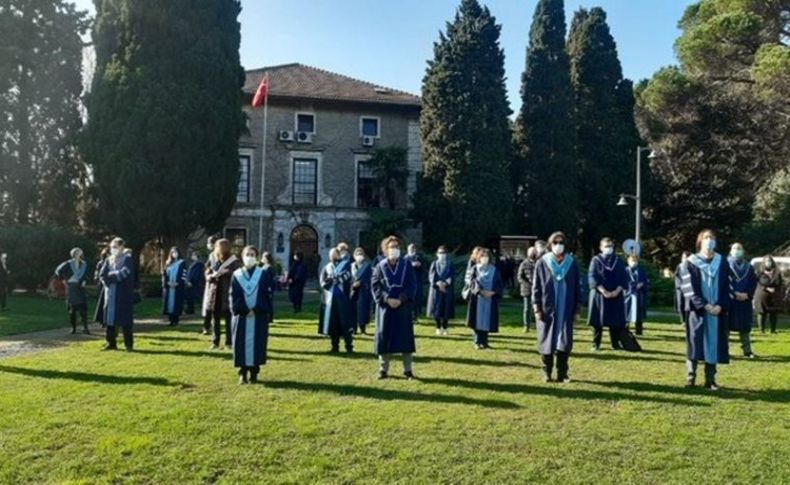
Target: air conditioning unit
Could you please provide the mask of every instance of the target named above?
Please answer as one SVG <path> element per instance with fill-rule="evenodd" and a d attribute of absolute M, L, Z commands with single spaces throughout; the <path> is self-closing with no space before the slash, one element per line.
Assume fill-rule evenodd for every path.
<path fill-rule="evenodd" d="M 279 132 L 278 139 L 283 142 L 292 142 L 295 140 L 294 133 L 293 131 L 285 130 L 280 130 Z"/>
<path fill-rule="evenodd" d="M 296 141 L 300 143 L 312 143 L 313 134 L 308 132 L 301 132 L 301 131 L 296 133 Z"/>
<path fill-rule="evenodd" d="M 362 139 L 362 145 L 366 147 L 373 147 L 375 143 L 375 138 L 371 136 L 363 136 Z"/>

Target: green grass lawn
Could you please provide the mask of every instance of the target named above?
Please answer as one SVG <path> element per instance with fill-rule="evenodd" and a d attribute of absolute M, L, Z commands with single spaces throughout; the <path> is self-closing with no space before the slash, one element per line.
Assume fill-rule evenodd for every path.
<path fill-rule="evenodd" d="M 261 386 L 238 386 L 229 352 L 208 352 L 209 341 L 199 335 L 196 320 L 173 330 L 156 329 L 138 333 L 136 353 L 101 353 L 101 340 L 82 341 L 52 350 L 0 360 L 0 483 L 9 483 L 427 483 L 788 483 L 790 472 L 790 331 L 773 336 L 754 335 L 756 362 L 738 358 L 720 370 L 719 381 L 726 389 L 715 394 L 701 389 L 684 390 L 684 343 L 682 327 L 674 323 L 648 323 L 641 354 L 589 351 L 590 331 L 580 325 L 571 364 L 572 384 L 541 383 L 534 333 L 524 335 L 518 327 L 520 307 L 515 301 L 504 304 L 503 319 L 512 324 L 492 340 L 493 351 L 474 351 L 469 331 L 456 322 L 449 337 L 437 337 L 428 323 L 418 325 L 417 382 L 396 378 L 378 382 L 370 337 L 358 338 L 356 356 L 328 355 L 329 342 L 315 334 L 314 301 L 303 317 L 295 318 L 281 300 L 270 340 L 270 363 L 263 369 Z M 42 305 L 26 314 L 29 321 L 50 321 L 63 307 Z M 399 377 L 400 365 L 395 362 L 392 374 Z"/>

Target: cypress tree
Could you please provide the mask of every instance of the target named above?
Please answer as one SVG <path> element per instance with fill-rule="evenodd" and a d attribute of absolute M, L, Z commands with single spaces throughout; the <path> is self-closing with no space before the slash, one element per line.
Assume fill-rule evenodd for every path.
<path fill-rule="evenodd" d="M 521 87 L 522 106 L 516 124 L 514 139 L 516 154 L 512 175 L 516 185 L 516 229 L 545 237 L 553 230 L 563 230 L 571 238 L 576 234 L 577 180 L 575 173 L 575 132 L 573 110 L 573 94 L 570 78 L 570 65 L 565 43 L 566 26 L 563 0 L 539 0 L 533 19 Z"/>
<path fill-rule="evenodd" d="M 239 0 L 96 0 L 96 25 L 93 33 L 96 52 L 96 72 L 87 104 L 89 117 L 84 145 L 85 158 L 92 165 L 100 214 L 108 229 L 127 238 L 132 247 L 139 248 L 152 238 L 179 243 L 200 226 L 212 231 L 221 227 L 235 203 L 239 174 L 238 139 L 244 128 L 241 87 L 245 78 L 239 59 L 240 32 Z"/>
<path fill-rule="evenodd" d="M 619 194 L 634 192 L 634 165 L 639 138 L 634 118 L 634 99 L 632 82 L 624 80 L 615 42 L 606 21 L 606 14 L 600 7 L 589 10 L 581 9 L 577 11 L 572 22 L 568 42 L 568 50 L 571 62 L 571 79 L 575 94 L 579 191 L 580 242 L 585 251 L 594 251 L 600 238 L 606 236 L 622 238 L 629 237 L 633 228 L 630 213 L 616 206 Z"/>
<path fill-rule="evenodd" d="M 503 51 L 499 44 L 500 28 L 489 10 L 474 0 L 463 0 L 452 23 L 448 23 L 447 30 L 434 45 L 434 58 L 429 63 L 423 82 L 423 105 L 421 117 L 422 145 L 426 180 L 419 186 L 432 193 L 420 193 L 416 199 L 418 214 L 422 215 L 427 244 L 451 241 L 457 241 L 466 246 L 482 242 L 489 237 L 499 235 L 508 229 L 512 200 L 509 179 L 510 142 L 511 136 L 508 118 L 510 111 L 506 95 Z M 420 201 L 429 201 L 432 206 L 420 207 Z M 437 212 L 449 215 L 440 219 L 434 217 Z"/>

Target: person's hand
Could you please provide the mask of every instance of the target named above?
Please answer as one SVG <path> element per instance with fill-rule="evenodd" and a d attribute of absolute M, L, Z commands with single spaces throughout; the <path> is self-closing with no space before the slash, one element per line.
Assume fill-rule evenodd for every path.
<path fill-rule="evenodd" d="M 357 288 L 361 286 L 361 282 L 358 281 L 353 284 L 354 289 L 355 288 Z"/>
<path fill-rule="evenodd" d="M 187 282 L 186 285 L 186 286 L 190 288 L 194 286 L 192 284 L 191 282 Z"/>
<path fill-rule="evenodd" d="M 387 304 L 393 309 L 397 309 L 401 304 L 401 300 L 392 298 L 388 298 L 387 300 Z"/>
<path fill-rule="evenodd" d="M 81 283 L 81 287 L 85 288 L 84 287 L 86 286 L 86 282 L 84 279 Z"/>
<path fill-rule="evenodd" d="M 536 319 L 536 321 L 543 321 L 543 313 L 541 312 L 534 312 L 534 315 Z"/>
<path fill-rule="evenodd" d="M 712 313 L 713 307 L 713 305 L 709 304 L 707 304 L 704 306 L 704 310 L 708 313 Z"/>
<path fill-rule="evenodd" d="M 722 307 L 717 305 L 713 307 L 715 312 L 714 315 L 719 315 L 721 314 L 723 309 L 722 308 Z"/>
<path fill-rule="evenodd" d="M 486 290 L 482 290 L 481 294 L 482 293 L 484 297 L 488 298 L 492 298 L 495 294 L 495 292 Z"/>
<path fill-rule="evenodd" d="M 644 283 L 638 283 L 637 285 L 637 289 L 641 289 L 644 285 Z"/>
<path fill-rule="evenodd" d="M 774 293 L 775 292 L 775 288 L 768 287 L 764 288 L 770 293 Z"/>

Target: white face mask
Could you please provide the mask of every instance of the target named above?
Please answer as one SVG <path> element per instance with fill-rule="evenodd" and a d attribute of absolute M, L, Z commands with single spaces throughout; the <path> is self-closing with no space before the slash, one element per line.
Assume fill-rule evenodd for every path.
<path fill-rule="evenodd" d="M 639 263 L 631 261 L 633 262 L 629 262 L 628 264 L 630 268 L 635 268 L 639 265 L 637 264 Z"/>
<path fill-rule="evenodd" d="M 249 255 L 244 255 L 243 260 L 245 267 L 250 268 L 251 268 L 257 265 L 257 259 L 255 256 Z"/>
<path fill-rule="evenodd" d="M 564 254 L 565 248 L 564 244 L 554 244 L 552 247 L 552 252 L 556 255 L 558 256 Z"/>
<path fill-rule="evenodd" d="M 614 248 L 610 246 L 605 246 L 607 247 L 602 248 L 602 254 L 606 256 L 613 254 L 614 250 Z"/>
<path fill-rule="evenodd" d="M 447 255 L 444 253 L 441 253 L 437 254 L 437 259 L 441 262 L 442 262 L 446 261 Z"/>
<path fill-rule="evenodd" d="M 111 247 L 110 250 L 110 254 L 113 256 L 117 256 L 120 254 L 121 250 L 120 248 L 116 247 Z"/>
<path fill-rule="evenodd" d="M 213 245 L 209 243 L 206 247 L 207 247 L 208 251 L 212 251 L 213 249 Z"/>
<path fill-rule="evenodd" d="M 399 258 L 401 253 L 399 248 L 389 248 L 388 251 L 388 258 L 393 260 Z"/>
<path fill-rule="evenodd" d="M 716 240 L 711 238 L 708 238 L 703 240 L 702 248 L 705 250 L 710 251 L 714 251 L 716 247 Z"/>
<path fill-rule="evenodd" d="M 171 258 L 175 260 L 179 259 L 179 254 L 175 252 L 173 253 L 171 253 Z"/>
<path fill-rule="evenodd" d="M 536 246 L 536 256 L 539 257 L 546 253 L 546 248 L 543 246 Z"/>
<path fill-rule="evenodd" d="M 488 257 L 481 257 L 480 260 L 480 265 L 483 266 L 487 266 L 490 262 L 490 258 Z"/>
<path fill-rule="evenodd" d="M 365 259 L 364 256 L 360 255 L 356 255 L 354 258 L 357 264 L 361 264 L 364 260 Z"/>

